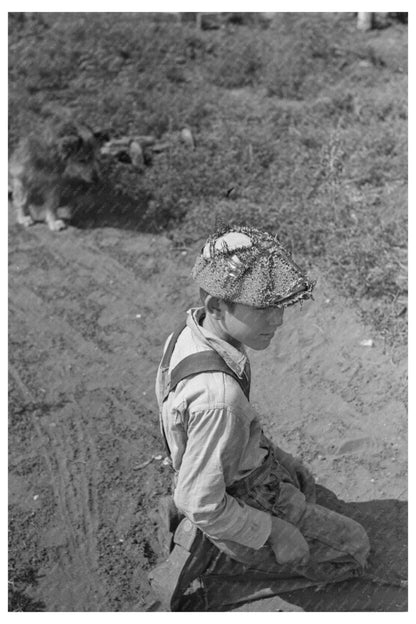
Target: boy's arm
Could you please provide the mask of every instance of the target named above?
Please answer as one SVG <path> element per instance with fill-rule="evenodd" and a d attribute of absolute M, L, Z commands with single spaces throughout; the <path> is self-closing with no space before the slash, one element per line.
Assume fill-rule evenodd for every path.
<path fill-rule="evenodd" d="M 245 449 L 244 427 L 237 417 L 227 408 L 216 408 L 195 413 L 188 429 L 188 439 L 174 495 L 176 505 L 189 519 L 214 540 L 232 542 L 258 550 L 267 543 L 272 549 L 278 563 L 302 565 L 307 562 L 309 555 L 309 548 L 303 536 L 295 526 L 286 521 L 254 508 L 228 495 L 225 488 L 224 473 L 232 471 L 239 462 L 241 449 Z"/>
<path fill-rule="evenodd" d="M 230 540 L 255 549 L 262 547 L 271 535 L 272 520 L 270 514 L 254 508 L 230 496 L 226 491 L 226 477 L 229 482 L 237 471 L 250 434 L 249 427 L 244 426 L 244 420 L 226 406 L 198 410 L 190 414 L 187 430 L 188 438 L 179 473 L 174 495 L 175 504 L 187 517 L 210 537 L 219 540 Z"/>

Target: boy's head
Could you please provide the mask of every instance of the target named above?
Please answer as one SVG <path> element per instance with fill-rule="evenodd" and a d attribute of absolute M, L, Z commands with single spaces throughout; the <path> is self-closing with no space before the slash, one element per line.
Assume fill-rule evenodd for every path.
<path fill-rule="evenodd" d="M 283 308 L 312 297 L 314 284 L 292 259 L 290 254 L 276 238 L 255 228 L 243 227 L 235 227 L 222 229 L 209 237 L 194 266 L 192 275 L 199 286 L 211 328 L 228 342 L 240 343 L 259 350 L 267 347 L 277 327 L 283 323 Z"/>

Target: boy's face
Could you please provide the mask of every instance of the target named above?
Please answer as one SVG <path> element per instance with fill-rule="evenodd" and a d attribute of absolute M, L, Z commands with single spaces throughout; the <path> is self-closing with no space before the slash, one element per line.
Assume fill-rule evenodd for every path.
<path fill-rule="evenodd" d="M 284 309 L 275 307 L 263 308 L 259 308 L 237 303 L 232 310 L 225 304 L 222 310 L 222 329 L 228 336 L 231 343 L 235 341 L 241 343 L 250 348 L 256 350 L 263 350 L 268 347 L 272 339 L 277 328 L 281 326 L 283 322 Z"/>

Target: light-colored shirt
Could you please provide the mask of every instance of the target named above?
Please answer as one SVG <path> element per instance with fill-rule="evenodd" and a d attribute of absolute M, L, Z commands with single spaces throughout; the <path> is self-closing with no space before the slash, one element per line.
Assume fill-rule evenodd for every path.
<path fill-rule="evenodd" d="M 199 373 L 182 380 L 163 403 L 162 375 L 159 369 L 156 381 L 156 393 L 160 409 L 162 422 L 176 476 L 174 499 L 177 508 L 213 540 L 230 540 L 255 549 L 264 545 L 271 532 L 271 515 L 250 506 L 228 494 L 225 489 L 236 481 L 246 476 L 263 463 L 268 451 L 264 444 L 264 438 L 258 416 L 251 406 L 238 382 L 228 374 L 220 372 Z M 217 352 L 234 372 L 241 377 L 247 360 L 246 351 L 238 349 L 204 329 L 200 324 L 205 312 L 202 308 L 188 310 L 187 325 L 179 337 L 172 355 L 169 370 L 171 370 L 186 356 L 211 349 Z"/>

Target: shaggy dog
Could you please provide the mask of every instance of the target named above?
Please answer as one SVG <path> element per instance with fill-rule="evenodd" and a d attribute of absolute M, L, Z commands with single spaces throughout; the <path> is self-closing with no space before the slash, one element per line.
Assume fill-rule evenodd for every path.
<path fill-rule="evenodd" d="M 66 227 L 65 221 L 56 217 L 64 188 L 94 183 L 98 178 L 98 155 L 101 136 L 92 132 L 88 127 L 71 120 L 66 120 L 56 124 L 49 124 L 41 134 L 31 134 L 20 141 L 9 162 L 9 188 L 18 223 L 28 227 L 36 221 L 45 221 L 51 230 L 57 231 Z"/>

